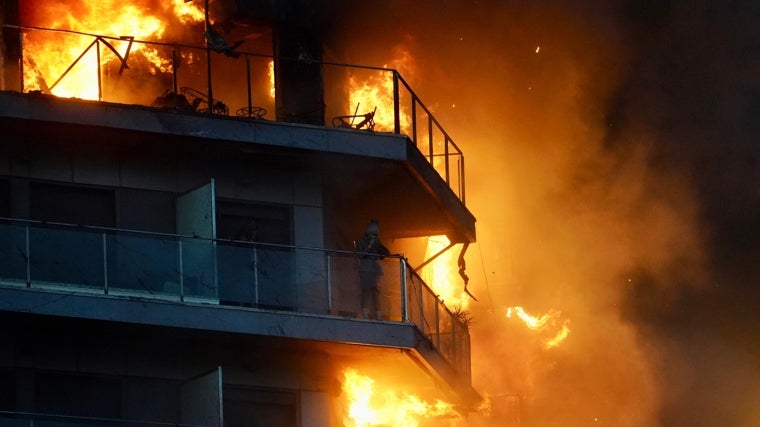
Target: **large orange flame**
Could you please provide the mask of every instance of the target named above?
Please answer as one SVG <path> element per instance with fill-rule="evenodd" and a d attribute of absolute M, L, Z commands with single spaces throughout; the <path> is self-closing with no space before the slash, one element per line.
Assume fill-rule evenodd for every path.
<path fill-rule="evenodd" d="M 457 254 L 452 247 L 442 253 L 429 264 L 420 272 L 423 279 L 439 297 L 448 308 L 458 310 L 466 310 L 469 306 L 470 298 L 464 291 L 464 286 L 463 279 L 458 275 L 457 260 Z M 449 239 L 445 236 L 432 236 L 428 238 L 425 257 L 427 259 L 437 254 L 450 245 Z"/>
<path fill-rule="evenodd" d="M 64 97 L 77 97 L 87 99 L 99 99 L 98 73 L 107 63 L 117 58 L 111 50 L 101 46 L 102 41 L 96 44 L 94 35 L 109 37 L 130 37 L 137 40 L 162 41 L 169 26 L 175 23 L 179 25 L 202 22 L 206 13 L 193 3 L 180 0 L 173 0 L 165 2 L 155 1 L 150 6 L 144 2 L 128 2 L 117 0 L 83 0 L 74 4 L 51 1 L 34 5 L 31 16 L 24 17 L 23 25 L 70 31 L 62 32 L 35 30 L 24 32 L 22 43 L 24 47 L 24 91 L 40 90 Z M 161 57 L 156 50 L 142 43 L 129 44 L 128 40 L 106 39 L 123 58 L 130 46 L 130 56 L 137 55 L 143 57 L 155 67 L 151 72 L 165 72 L 169 70 L 170 59 Z"/>
<path fill-rule="evenodd" d="M 394 131 L 394 81 L 391 69 L 397 70 L 408 78 L 413 74 L 414 64 L 410 53 L 404 49 L 396 48 L 395 57 L 389 64 L 384 64 L 382 68 L 388 68 L 388 71 L 380 70 L 362 73 L 358 70 L 353 74 L 349 76 L 349 106 L 351 113 L 364 114 L 375 111 L 374 120 L 377 131 Z M 410 128 L 411 119 L 406 106 L 399 105 L 399 125 L 402 130 Z"/>
<path fill-rule="evenodd" d="M 421 420 L 442 417 L 452 417 L 459 418 L 460 414 L 455 411 L 452 404 L 439 400 L 429 403 L 417 396 L 388 389 L 380 390 L 375 380 L 359 373 L 355 368 L 344 369 L 342 390 L 347 401 L 343 422 L 345 427 L 362 427 L 379 426 L 412 427 L 418 426 Z"/>

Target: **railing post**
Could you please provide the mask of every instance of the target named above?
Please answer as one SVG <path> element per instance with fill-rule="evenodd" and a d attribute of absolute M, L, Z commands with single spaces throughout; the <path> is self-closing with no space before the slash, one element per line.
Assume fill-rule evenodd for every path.
<path fill-rule="evenodd" d="M 327 288 L 328 308 L 327 313 L 332 315 L 332 292 L 331 269 L 331 258 L 328 252 L 326 256 L 327 258 L 326 263 L 327 281 Z"/>
<path fill-rule="evenodd" d="M 19 67 L 19 73 L 20 85 L 19 92 L 24 94 L 24 70 L 23 61 L 24 55 L 23 32 L 19 29 L 19 46 L 20 50 Z"/>
<path fill-rule="evenodd" d="M 449 145 L 450 139 L 447 134 L 445 134 L 444 141 L 444 148 L 445 170 L 445 180 L 447 184 L 451 185 L 450 182 L 450 178 L 449 151 Z"/>
<path fill-rule="evenodd" d="M 402 257 L 400 260 L 401 287 L 401 296 L 402 320 L 405 324 L 409 322 L 408 309 L 408 292 L 407 283 L 406 264 L 406 260 Z"/>
<path fill-rule="evenodd" d="M 30 234 L 29 223 L 25 227 L 25 235 L 26 267 L 26 279 L 27 287 L 31 287 L 31 264 L 30 241 Z"/>
<path fill-rule="evenodd" d="M 103 258 L 104 278 L 104 292 L 107 296 L 109 292 L 108 281 L 108 277 L 107 242 L 107 237 L 105 232 L 103 232 L 102 235 Z"/>
<path fill-rule="evenodd" d="M 258 276 L 258 269 L 257 265 L 258 261 L 257 252 L 257 247 L 254 246 L 253 249 L 252 266 L 254 277 L 254 301 L 257 307 L 259 304 L 259 297 Z"/>
<path fill-rule="evenodd" d="M 429 148 L 428 146 L 429 154 L 429 163 L 435 167 L 434 162 L 434 154 L 433 131 L 433 121 L 432 117 L 428 111 L 428 138 Z"/>
<path fill-rule="evenodd" d="M 178 89 L 177 68 L 178 58 L 177 56 L 176 49 L 172 49 L 172 86 L 173 92 L 176 96 L 178 93 Z"/>
<path fill-rule="evenodd" d="M 417 130 L 417 112 L 416 104 L 417 106 L 416 96 L 412 95 L 411 115 L 412 125 L 412 137 L 416 147 L 418 145 Z"/>
<path fill-rule="evenodd" d="M 179 268 L 179 282 L 180 292 L 179 299 L 180 297 L 180 302 L 184 302 L 184 282 L 183 259 L 183 251 L 182 238 L 179 236 L 177 240 L 178 244 L 178 252 L 179 260 L 178 258 Z"/>
<path fill-rule="evenodd" d="M 459 182 L 460 184 L 460 198 L 463 204 L 467 203 L 466 202 L 465 187 L 465 173 L 464 156 L 462 153 L 460 156 Z"/>
<path fill-rule="evenodd" d="M 251 79 L 251 75 L 250 56 L 246 55 L 246 70 L 247 92 L 247 99 L 248 105 L 247 115 L 250 119 L 252 110 L 252 94 Z"/>
<path fill-rule="evenodd" d="M 100 43 L 98 39 L 96 39 L 96 50 L 97 72 L 98 94 L 98 101 L 102 101 L 102 82 L 100 58 Z"/>
<path fill-rule="evenodd" d="M 435 340 L 434 344 L 436 348 L 440 351 L 440 316 L 439 311 L 440 311 L 438 295 L 434 295 L 435 309 Z"/>
<path fill-rule="evenodd" d="M 213 100 L 212 84 L 212 80 L 211 49 L 209 45 L 209 41 L 210 31 L 212 30 L 211 25 L 209 19 L 209 0 L 206 0 L 204 5 L 205 15 L 205 34 L 206 42 L 207 76 L 207 90 L 209 110 L 209 114 L 213 114 L 213 109 L 214 105 Z"/>
<path fill-rule="evenodd" d="M 400 127 L 400 108 L 399 91 L 398 72 L 394 69 L 392 73 L 393 79 L 393 89 L 394 111 L 394 134 L 401 134 Z"/>

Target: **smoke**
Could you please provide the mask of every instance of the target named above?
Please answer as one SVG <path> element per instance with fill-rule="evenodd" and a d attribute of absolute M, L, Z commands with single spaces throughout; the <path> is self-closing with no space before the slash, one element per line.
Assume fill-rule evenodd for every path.
<path fill-rule="evenodd" d="M 426 1 L 345 6 L 331 45 L 348 62 L 387 64 L 389 47 L 401 45 L 411 53 L 416 71 L 413 87 L 466 154 L 468 205 L 478 219 L 478 243 L 467 252 L 471 290 L 481 301 L 471 305 L 474 386 L 491 400 L 491 412 L 471 415 L 466 425 L 609 425 L 624 426 L 753 424 L 752 401 L 758 397 L 758 348 L 751 340 L 751 302 L 757 302 L 757 292 L 746 289 L 756 276 L 760 203 L 756 138 L 758 127 L 749 119 L 758 109 L 758 39 L 742 6 L 640 1 L 571 3 Z M 537 313 L 558 310 L 570 321 L 571 334 L 558 348 L 544 349 L 542 338 L 505 316 L 506 308 L 515 304 Z"/>

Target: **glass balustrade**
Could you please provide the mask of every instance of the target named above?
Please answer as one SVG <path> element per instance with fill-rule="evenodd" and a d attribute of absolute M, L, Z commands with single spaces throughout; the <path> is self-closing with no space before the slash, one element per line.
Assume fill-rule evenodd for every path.
<path fill-rule="evenodd" d="M 5 219 L 0 224 L 0 285 L 73 293 L 165 300 L 188 304 L 198 303 L 352 318 L 364 317 L 391 322 L 413 323 L 424 337 L 460 372 L 469 372 L 469 334 L 466 323 L 444 305 L 422 279 L 406 265 L 406 260 L 395 255 L 377 261 L 381 274 L 378 280 L 377 308 L 363 304 L 362 290 L 359 285 L 359 254 L 351 252 L 237 241 L 204 239 L 185 236 L 93 227 L 74 226 Z"/>

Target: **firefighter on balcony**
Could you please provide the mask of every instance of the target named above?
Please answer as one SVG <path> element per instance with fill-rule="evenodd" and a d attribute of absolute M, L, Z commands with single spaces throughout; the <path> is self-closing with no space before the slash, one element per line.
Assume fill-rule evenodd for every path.
<path fill-rule="evenodd" d="M 375 311 L 375 317 L 378 321 L 382 318 L 379 302 L 379 291 L 378 284 L 380 276 L 383 274 L 380 262 L 384 257 L 390 255 L 390 251 L 382 244 L 378 237 L 379 231 L 379 227 L 376 220 L 372 219 L 368 225 L 363 236 L 356 243 L 356 250 L 359 254 L 359 282 L 361 290 L 361 294 L 362 314 L 364 318 L 369 317 L 370 310 Z"/>

